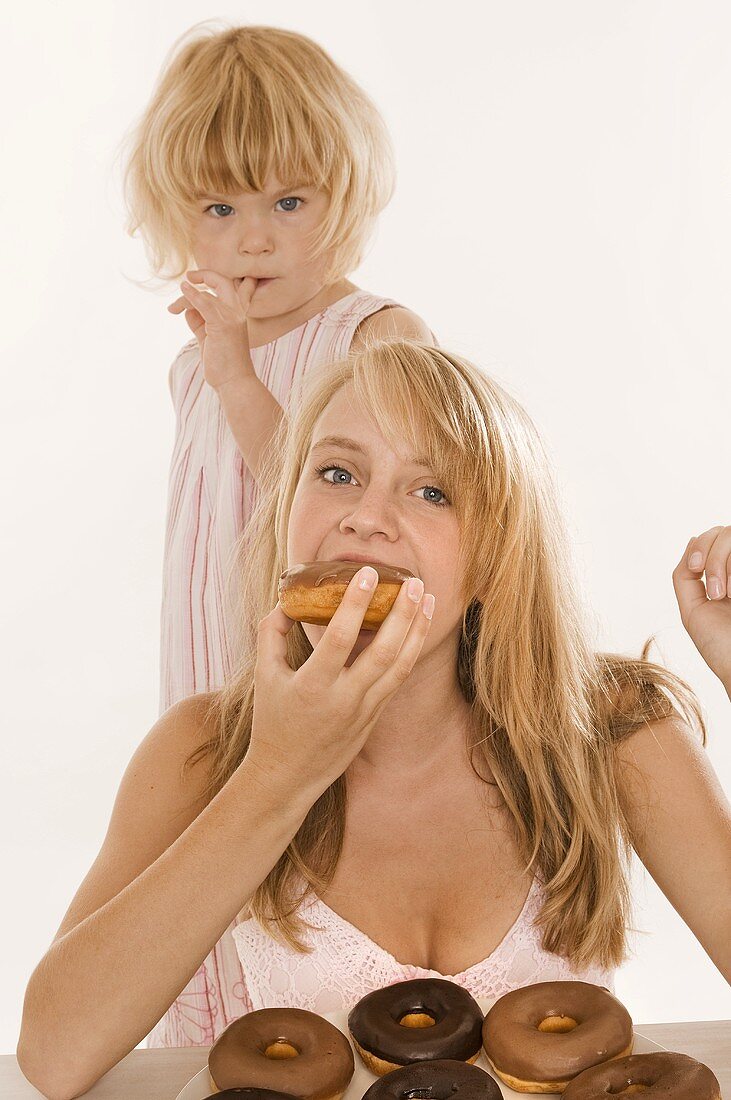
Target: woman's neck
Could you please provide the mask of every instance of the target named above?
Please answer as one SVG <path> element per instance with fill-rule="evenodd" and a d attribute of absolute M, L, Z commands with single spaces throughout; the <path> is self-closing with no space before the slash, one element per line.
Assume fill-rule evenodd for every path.
<path fill-rule="evenodd" d="M 250 349 L 256 348 L 277 339 L 308 321 L 329 306 L 359 289 L 347 279 L 342 279 L 337 282 L 324 287 L 315 295 L 292 311 L 267 318 L 247 318 L 247 325 Z"/>
<path fill-rule="evenodd" d="M 380 776 L 380 783 L 385 776 L 426 776 L 463 767 L 468 760 L 467 748 L 474 721 L 471 708 L 463 693 L 456 677 L 454 654 L 440 655 L 438 649 L 424 662 L 416 665 L 407 680 L 386 705 L 361 751 L 350 766 L 354 778 L 367 782 Z"/>

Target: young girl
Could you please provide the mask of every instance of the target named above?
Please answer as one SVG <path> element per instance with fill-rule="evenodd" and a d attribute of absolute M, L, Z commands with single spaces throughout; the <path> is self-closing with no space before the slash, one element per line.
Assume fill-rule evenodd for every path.
<path fill-rule="evenodd" d="M 391 299 L 356 287 L 346 276 L 358 265 L 377 217 L 391 197 L 395 180 L 391 150 L 383 121 L 366 95 L 315 43 L 298 34 L 269 27 L 242 26 L 185 40 L 169 63 L 132 140 L 127 176 L 132 231 L 140 226 L 151 248 L 154 270 L 181 281 L 182 295 L 168 309 L 184 315 L 196 338 L 185 345 L 171 367 L 170 385 L 176 416 L 176 434 L 170 472 L 161 618 L 161 711 L 184 697 L 220 687 L 232 668 L 231 595 L 227 584 L 235 541 L 246 526 L 256 499 L 257 470 L 283 412 L 296 406 L 299 383 L 316 364 L 341 358 L 358 342 L 377 335 L 399 334 L 435 342 L 428 325 Z M 150 1038 L 150 1045 L 207 1044 L 244 1009 L 242 972 L 228 934 L 204 963 Z"/>
<path fill-rule="evenodd" d="M 41 1090 L 64 1096 L 84 1091 L 147 1034 L 233 921 L 232 943 L 243 966 L 242 1010 L 292 1005 L 324 1013 L 351 1006 L 370 989 L 408 978 L 441 975 L 486 998 L 537 981 L 577 978 L 613 987 L 613 969 L 623 961 L 630 913 L 627 858 L 633 848 L 724 975 L 730 977 L 731 810 L 689 722 L 701 721 L 691 690 L 669 672 L 649 662 L 593 652 L 587 639 L 549 468 L 536 431 L 523 409 L 473 364 L 424 343 L 397 340 L 377 343 L 312 374 L 295 415 L 281 425 L 261 471 L 260 501 L 240 546 L 242 581 L 238 664 L 224 689 L 185 699 L 164 714 L 137 750 L 122 782 L 102 850 L 28 985 L 18 1056 L 22 1070 Z M 299 562 L 347 557 L 405 567 L 414 574 L 377 632 L 360 630 L 371 595 L 368 564 L 359 569 L 327 628 L 292 622 L 277 603 L 278 575 Z M 700 608 L 703 564 L 691 575 L 679 570 L 686 624 L 699 645 L 710 620 L 729 646 L 726 599 Z M 700 538 L 708 576 L 731 570 L 731 531 Z"/>

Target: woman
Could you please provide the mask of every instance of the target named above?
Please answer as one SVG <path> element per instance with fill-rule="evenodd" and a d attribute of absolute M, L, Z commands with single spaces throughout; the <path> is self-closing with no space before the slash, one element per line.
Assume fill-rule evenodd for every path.
<path fill-rule="evenodd" d="M 148 1034 L 220 937 L 229 933 L 243 965 L 242 1009 L 287 1003 L 329 1012 L 336 997 L 345 1008 L 376 985 L 425 973 L 447 975 L 479 994 L 562 976 L 612 984 L 612 970 L 624 959 L 629 910 L 627 859 L 633 848 L 722 972 L 731 977 L 727 929 L 731 810 L 690 727 L 703 722 L 691 691 L 672 674 L 646 661 L 593 653 L 587 641 L 547 461 L 534 427 L 521 407 L 471 363 L 422 342 L 376 342 L 313 374 L 293 421 L 284 425 L 264 472 L 257 511 L 241 548 L 241 662 L 224 690 L 182 701 L 165 713 L 135 753 L 122 782 L 104 845 L 28 987 L 18 1054 L 21 1069 L 40 1090 L 62 1096 L 84 1091 Z M 351 556 L 406 567 L 424 583 L 418 604 L 404 587 L 377 633 L 359 629 L 371 594 L 354 578 L 327 628 L 291 622 L 276 603 L 279 573 L 297 562 Z M 431 620 L 423 613 L 429 593 L 436 598 Z"/>

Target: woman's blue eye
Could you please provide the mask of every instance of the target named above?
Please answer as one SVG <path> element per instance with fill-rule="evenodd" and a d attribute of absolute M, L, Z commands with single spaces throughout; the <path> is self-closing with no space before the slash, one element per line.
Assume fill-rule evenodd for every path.
<path fill-rule="evenodd" d="M 278 200 L 277 206 L 281 203 L 285 203 L 289 204 L 294 203 L 302 203 L 304 200 L 298 197 L 291 196 Z M 293 212 L 300 207 L 294 206 L 288 206 L 284 212 Z"/>
<path fill-rule="evenodd" d="M 426 502 L 432 504 L 437 507 L 444 507 L 448 502 L 447 498 L 442 490 L 435 486 L 423 486 L 419 491 L 427 490 L 441 494 L 443 500 L 430 500 L 423 498 Z M 315 471 L 320 477 L 330 471 L 337 471 L 346 475 L 352 477 L 349 471 L 343 467 L 330 465 L 332 466 L 318 466 Z M 322 478 L 330 485 L 345 484 L 349 484 L 349 482 L 331 480 Z"/>

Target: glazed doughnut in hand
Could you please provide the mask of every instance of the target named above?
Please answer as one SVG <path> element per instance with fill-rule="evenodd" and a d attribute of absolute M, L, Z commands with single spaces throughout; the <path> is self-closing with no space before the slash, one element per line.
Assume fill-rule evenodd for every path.
<path fill-rule="evenodd" d="M 349 1013 L 348 1026 L 356 1049 L 366 1067 L 373 1073 L 380 1076 L 413 1062 L 444 1059 L 474 1062 L 480 1052 L 483 1015 L 479 1005 L 465 988 L 445 979 L 428 978 L 403 981 L 374 990 L 363 997 Z"/>
<path fill-rule="evenodd" d="M 509 1087 L 518 1092 L 541 1093 L 563 1092 L 569 1081 L 588 1068 L 631 1053 L 633 1041 L 632 1020 L 625 1007 L 604 987 L 576 980 L 537 983 L 515 989 L 500 997 L 487 1012 L 483 1026 L 483 1045 L 490 1064 L 497 1074 Z"/>
<path fill-rule="evenodd" d="M 401 584 L 414 575 L 408 569 L 376 563 L 367 563 L 360 561 L 334 560 L 302 563 L 283 572 L 280 576 L 278 587 L 279 601 L 284 612 L 292 619 L 317 625 L 327 625 L 341 601 L 348 585 L 355 574 L 366 564 L 372 564 L 380 577 L 363 620 L 362 629 L 377 630 L 396 600 Z"/>
<path fill-rule="evenodd" d="M 720 1085 L 712 1071 L 704 1064 L 684 1054 L 667 1051 L 658 1051 L 650 1053 L 633 1055 L 587 1069 L 571 1081 L 563 1094 L 564 1100 L 605 1100 L 606 1096 L 625 1095 L 639 1091 L 648 1100 L 655 1098 L 665 1100 L 721 1100 Z"/>
<path fill-rule="evenodd" d="M 353 1052 L 347 1038 L 338 1028 L 318 1014 L 298 1008 L 270 1008 L 252 1011 L 232 1022 L 220 1035 L 209 1052 L 208 1065 L 211 1086 L 215 1093 L 244 1087 L 254 1089 L 249 1100 L 259 1100 L 259 1090 L 271 1090 L 271 1096 L 261 1091 L 261 1100 L 275 1100 L 275 1094 L 295 1095 L 303 1100 L 340 1100 L 351 1080 L 355 1067 Z"/>

